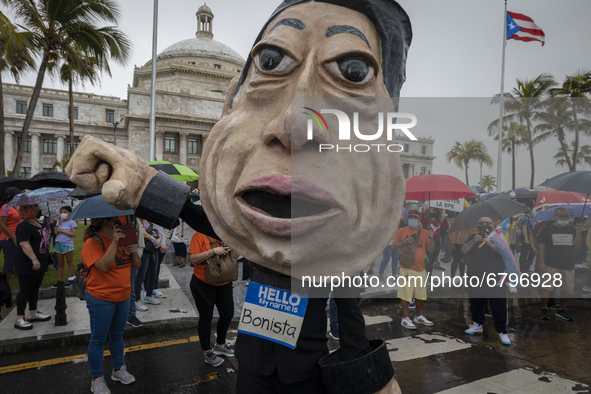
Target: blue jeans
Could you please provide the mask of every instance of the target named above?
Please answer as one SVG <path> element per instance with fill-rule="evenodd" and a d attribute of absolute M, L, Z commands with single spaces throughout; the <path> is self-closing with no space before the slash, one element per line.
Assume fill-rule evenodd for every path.
<path fill-rule="evenodd" d="M 135 288 L 134 290 L 135 298 L 137 301 L 141 300 L 141 287 L 145 280 L 145 286 L 146 296 L 151 296 L 154 288 L 154 280 L 158 268 L 157 259 L 157 253 L 150 253 L 144 250 L 141 260 L 141 265 L 137 272 L 137 276 L 135 280 Z"/>
<path fill-rule="evenodd" d="M 387 245 L 383 252 L 383 257 L 380 266 L 379 271 L 379 275 L 383 275 L 387 265 L 391 257 L 392 261 L 392 275 L 396 276 L 398 271 L 399 254 L 398 250 L 392 249 L 390 245 Z"/>
<path fill-rule="evenodd" d="M 329 320 L 330 330 L 338 337 L 339 332 L 338 319 L 338 312 L 336 303 L 332 295 L 331 295 L 329 299 L 329 315 L 330 319 Z"/>
<path fill-rule="evenodd" d="M 129 309 L 129 299 L 121 302 L 111 302 L 98 299 L 94 297 L 87 291 L 86 296 L 87 307 L 89 311 L 90 320 L 91 336 L 88 348 L 88 362 L 90 367 L 92 380 L 96 379 L 104 375 L 102 370 L 103 358 L 103 347 L 109 334 L 109 348 L 112 358 L 113 370 L 119 370 L 124 364 L 124 343 L 123 334 L 127 320 L 127 316 Z"/>
<path fill-rule="evenodd" d="M 4 265 L 1 273 L 9 274 L 8 273 L 12 274 L 14 267 L 14 262 L 17 256 L 18 249 L 16 245 L 14 244 L 13 240 L 9 238 L 10 239 L 0 241 L 0 247 L 4 253 Z"/>
<path fill-rule="evenodd" d="M 452 257 L 451 245 L 450 243 L 448 234 L 446 234 L 441 237 L 441 245 L 445 253 L 445 257 Z"/>
<path fill-rule="evenodd" d="M 138 269 L 132 267 L 131 270 L 130 283 L 131 285 L 130 302 L 128 314 L 128 319 L 136 315 L 136 308 L 135 303 L 136 299 L 135 292 L 135 285 L 137 277 Z"/>

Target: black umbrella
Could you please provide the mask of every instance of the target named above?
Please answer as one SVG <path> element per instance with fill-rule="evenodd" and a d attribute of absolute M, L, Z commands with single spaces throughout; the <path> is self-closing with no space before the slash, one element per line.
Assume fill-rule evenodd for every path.
<path fill-rule="evenodd" d="M 489 200 L 479 202 L 462 211 L 455 219 L 450 230 L 451 233 L 470 230 L 477 227 L 478 220 L 482 217 L 489 217 L 494 222 L 501 221 L 514 215 L 529 211 L 530 208 L 518 202 L 508 199 L 500 199 L 494 198 Z"/>
<path fill-rule="evenodd" d="M 71 219 L 76 220 L 91 218 L 118 217 L 116 216 L 134 215 L 134 210 L 119 210 L 104 201 L 102 195 L 98 195 L 93 197 L 86 199 L 79 204 L 78 205 L 69 216 Z"/>
<path fill-rule="evenodd" d="M 39 185 L 39 187 L 53 187 L 70 188 L 74 188 L 77 186 L 72 182 L 71 182 L 66 173 L 62 172 L 54 171 L 50 171 L 46 172 L 41 172 L 32 177 L 30 180 L 33 181 Z"/>
<path fill-rule="evenodd" d="M 77 186 L 73 191 L 69 193 L 70 197 L 81 200 L 99 195 L 101 194 L 102 189 L 100 189 L 95 193 L 87 193 Z"/>
<path fill-rule="evenodd" d="M 528 191 L 528 192 L 517 194 L 517 195 L 513 197 L 513 199 L 518 200 L 527 200 L 531 199 L 536 200 L 538 196 L 539 192 L 540 191 Z"/>
<path fill-rule="evenodd" d="M 551 188 L 556 190 L 573 192 L 586 194 L 588 198 L 591 193 L 591 171 L 572 171 L 558 175 L 543 182 L 540 186 Z M 584 212 L 587 201 L 586 197 L 582 213 Z"/>
<path fill-rule="evenodd" d="M 39 188 L 40 186 L 28 179 L 24 178 L 16 177 L 12 176 L 8 176 L 0 179 L 0 192 L 4 194 L 4 191 L 10 187 L 15 187 L 21 190 L 27 189 L 32 190 Z"/>

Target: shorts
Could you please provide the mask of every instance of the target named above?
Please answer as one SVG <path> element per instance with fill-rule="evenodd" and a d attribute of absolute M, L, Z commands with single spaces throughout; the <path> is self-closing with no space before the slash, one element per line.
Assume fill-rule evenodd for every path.
<path fill-rule="evenodd" d="M 556 289 L 560 290 L 560 297 L 564 297 L 569 296 L 573 294 L 574 288 L 575 270 L 569 270 L 559 269 L 548 266 L 546 266 L 546 272 L 552 275 L 552 279 L 546 283 L 545 279 L 541 280 L 545 287 L 541 287 L 542 290 L 549 291 Z M 562 282 L 562 286 L 555 286 L 555 273 L 561 276 L 560 278 Z"/>
<path fill-rule="evenodd" d="M 397 297 L 410 303 L 413 298 L 420 300 L 427 300 L 426 283 L 426 271 L 415 271 L 401 267 L 399 269 L 399 277 L 397 282 L 398 286 Z"/>
<path fill-rule="evenodd" d="M 185 244 L 183 243 L 173 243 L 173 245 L 175 252 L 175 256 L 177 257 L 186 258 L 187 250 L 187 248 Z"/>
<path fill-rule="evenodd" d="M 14 243 L 12 239 L 9 239 L 0 241 L 0 247 L 4 254 L 4 265 L 2 271 L 3 274 L 13 273 L 14 266 L 14 262 L 16 258 L 17 251 L 17 247 Z"/>
<path fill-rule="evenodd" d="M 54 252 L 60 254 L 65 254 L 69 252 L 74 250 L 74 247 L 72 246 L 66 245 L 59 242 L 55 242 L 54 247 Z"/>

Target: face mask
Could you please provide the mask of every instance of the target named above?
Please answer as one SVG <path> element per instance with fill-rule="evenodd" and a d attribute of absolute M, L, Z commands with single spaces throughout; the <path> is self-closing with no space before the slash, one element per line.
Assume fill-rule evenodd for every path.
<path fill-rule="evenodd" d="M 410 228 L 416 228 L 418 225 L 418 219 L 409 219 L 408 223 Z"/>
<path fill-rule="evenodd" d="M 60 216 L 62 220 L 66 220 L 68 218 L 69 214 L 67 213 L 60 213 Z"/>
<path fill-rule="evenodd" d="M 492 226 L 483 225 L 479 225 L 478 228 L 478 230 L 479 232 L 484 231 L 485 234 L 489 234 L 492 230 Z"/>
<path fill-rule="evenodd" d="M 568 225 L 569 224 L 569 220 L 558 220 L 557 223 L 559 226 L 564 227 Z"/>

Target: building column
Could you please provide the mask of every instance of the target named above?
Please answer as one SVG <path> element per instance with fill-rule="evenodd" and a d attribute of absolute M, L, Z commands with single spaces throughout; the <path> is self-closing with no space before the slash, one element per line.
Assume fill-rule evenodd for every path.
<path fill-rule="evenodd" d="M 40 160 L 40 133 L 30 133 L 31 139 L 31 177 L 35 175 L 40 172 L 39 166 Z"/>
<path fill-rule="evenodd" d="M 14 132 L 12 131 L 6 130 L 5 133 L 4 149 L 5 159 L 5 168 L 8 172 L 8 170 L 12 170 L 14 163 L 13 150 L 14 152 L 13 142 L 13 138 Z M 4 176 L 5 174 L 1 174 Z"/>
<path fill-rule="evenodd" d="M 155 160 L 158 161 L 162 161 L 163 159 L 164 147 L 164 133 L 162 132 L 156 132 L 155 140 Z"/>
<path fill-rule="evenodd" d="M 187 165 L 187 161 L 188 139 L 188 133 L 182 130 L 179 134 L 179 160 L 180 164 Z"/>
<path fill-rule="evenodd" d="M 56 154 L 57 158 L 57 161 L 59 161 L 66 155 L 65 142 L 65 136 L 63 135 L 54 135 L 57 139 L 57 150 Z M 58 167 L 56 171 L 61 171 Z"/>
<path fill-rule="evenodd" d="M 200 135 L 199 137 L 198 148 L 199 155 L 202 156 L 203 152 L 204 145 L 206 140 L 206 138 L 204 135 Z"/>

